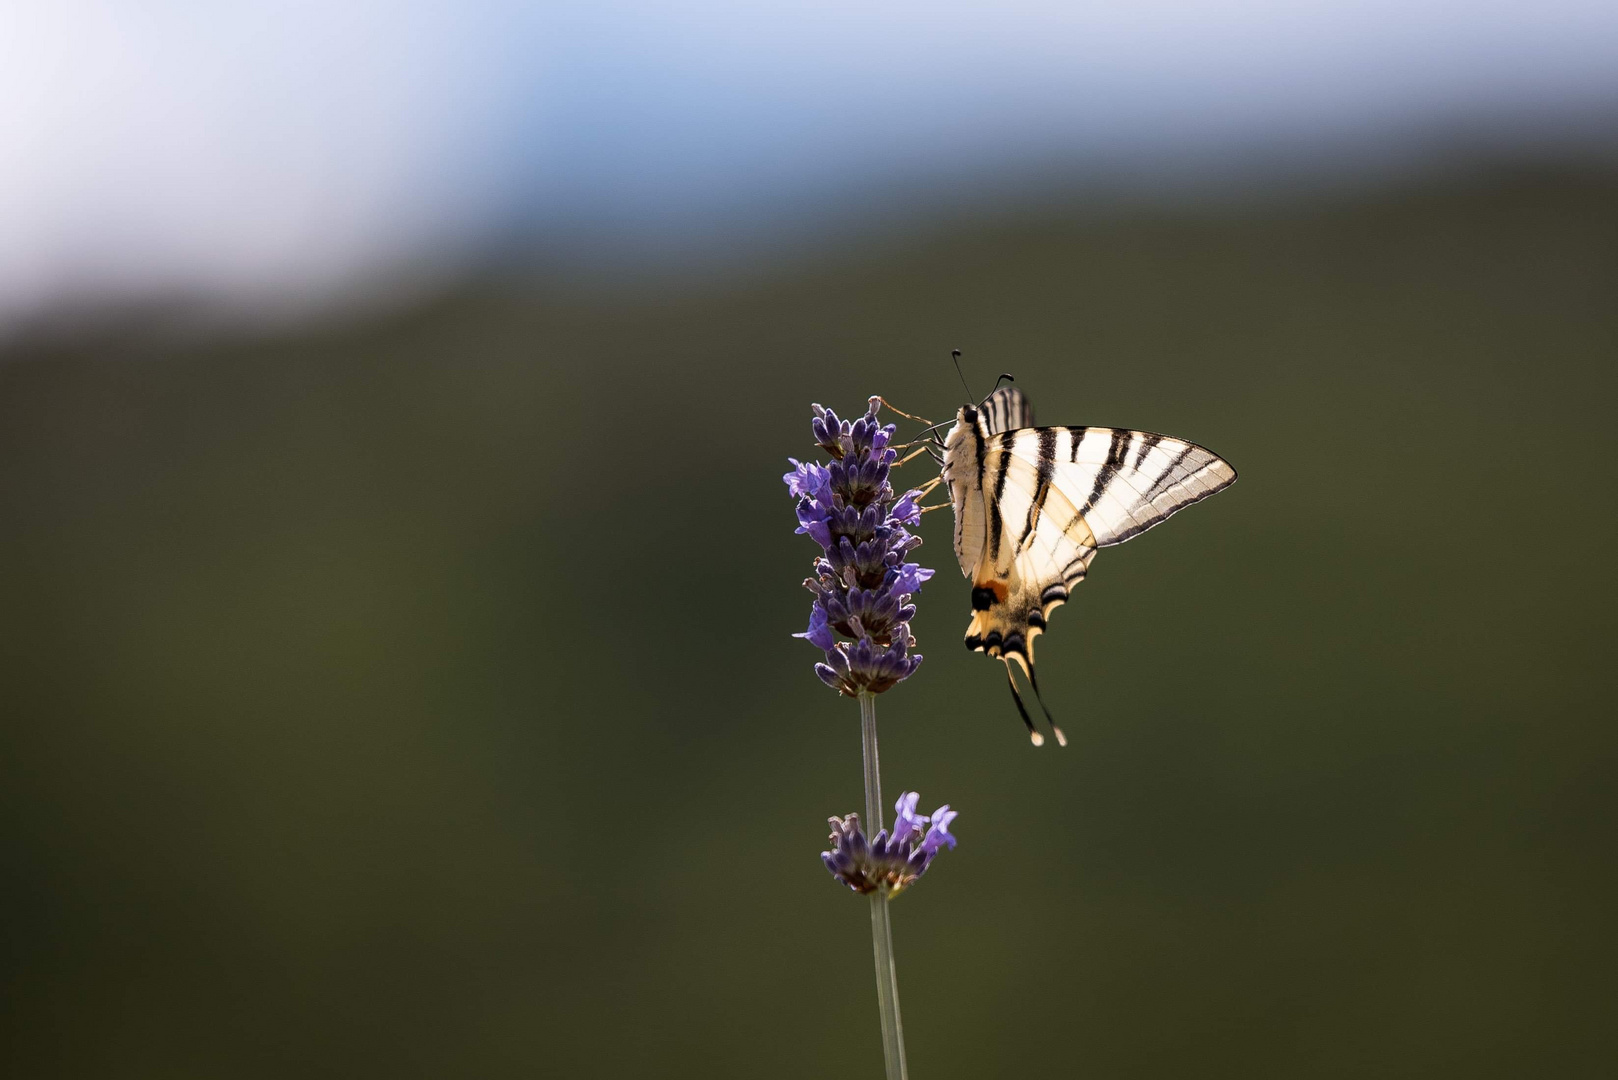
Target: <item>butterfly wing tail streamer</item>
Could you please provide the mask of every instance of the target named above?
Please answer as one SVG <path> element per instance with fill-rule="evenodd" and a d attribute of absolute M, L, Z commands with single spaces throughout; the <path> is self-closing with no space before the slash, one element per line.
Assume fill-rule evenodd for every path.
<path fill-rule="evenodd" d="M 1056 723 L 1049 710 L 1043 700 L 1031 658 L 1025 667 L 1037 701 L 1056 739 L 1058 746 L 1067 747 L 1067 740 L 1063 731 Z"/>
<path fill-rule="evenodd" d="M 1035 747 L 1043 746 L 1044 738 L 1037 730 L 1016 687 L 1009 659 L 1006 663 L 1006 670 L 1009 688 L 1017 709 L 1028 730 L 1030 740 Z"/>
<path fill-rule="evenodd" d="M 1065 734 L 1056 722 L 1044 702 L 1038 683 L 1036 670 L 1030 650 L 1023 652 L 1014 641 L 1011 646 L 1001 652 L 1000 657 L 1006 664 L 1008 680 L 1012 681 L 1014 695 L 1016 694 L 1014 677 L 1011 669 L 1014 664 L 1022 669 L 1032 688 L 1041 710 L 1056 739 L 1058 746 L 1064 747 L 1068 744 Z M 1043 739 L 1035 740 L 1035 745 L 1042 745 Z M 1022 700 L 1018 696 L 1019 708 Z M 1025 721 L 1028 714 L 1024 713 Z"/>

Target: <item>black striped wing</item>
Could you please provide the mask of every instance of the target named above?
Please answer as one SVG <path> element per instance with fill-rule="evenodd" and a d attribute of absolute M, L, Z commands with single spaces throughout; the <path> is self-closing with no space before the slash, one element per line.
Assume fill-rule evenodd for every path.
<path fill-rule="evenodd" d="M 1081 517 L 1099 547 L 1120 544 L 1159 524 L 1178 511 L 1229 486 L 1237 478 L 1233 468 L 1209 450 L 1186 441 L 1154 433 L 1121 429 L 1081 428 L 1040 428 L 1004 433 L 998 437 L 1000 450 L 1041 477 L 1047 476 L 1074 508 L 1076 517 L 1051 523 L 1071 529 Z"/>
<path fill-rule="evenodd" d="M 1026 669 L 1032 666 L 1031 638 L 1044 629 L 1046 619 L 1084 576 L 1097 548 L 1123 542 L 1161 523 L 1177 511 L 1228 486 L 1236 478 L 1233 468 L 1208 450 L 1186 441 L 1153 433 L 1106 428 L 1043 427 L 985 434 L 982 454 L 984 538 L 972 576 L 975 617 L 966 637 L 969 645 L 1006 658 L 1016 657 Z"/>
<path fill-rule="evenodd" d="M 984 402 L 980 410 L 991 435 L 1022 428 L 1031 428 L 1035 424 L 1032 403 L 1016 386 L 1006 386 L 995 390 Z"/>
<path fill-rule="evenodd" d="M 963 576 L 971 578 L 980 559 L 989 519 L 982 489 L 984 478 L 981 466 L 987 438 L 1013 429 L 1032 427 L 1033 407 L 1028 398 L 1013 385 L 998 389 L 986 399 L 971 422 L 959 417 L 945 459 L 944 478 L 948 481 L 955 518 L 953 544 Z"/>
<path fill-rule="evenodd" d="M 954 546 L 963 574 L 970 579 L 973 614 L 964 643 L 1003 661 L 1022 667 L 1038 696 L 1032 640 L 1045 629 L 1051 611 L 1066 601 L 1100 547 L 1123 543 L 1234 482 L 1236 474 L 1226 462 L 1200 446 L 1168 436 L 1124 429 L 1032 426 L 1032 406 L 1019 390 L 1008 386 L 993 393 L 980 408 L 962 406 L 945 441 L 942 477 L 948 485 L 955 514 Z M 1036 746 L 1042 742 L 1011 679 L 1012 696 Z M 1058 741 L 1065 744 L 1061 729 L 1051 724 Z"/>

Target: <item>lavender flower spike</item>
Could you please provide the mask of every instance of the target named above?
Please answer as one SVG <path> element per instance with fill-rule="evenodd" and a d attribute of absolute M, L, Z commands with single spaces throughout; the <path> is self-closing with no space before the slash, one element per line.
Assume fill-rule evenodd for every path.
<path fill-rule="evenodd" d="M 957 839 L 946 830 L 957 814 L 946 804 L 929 816 L 915 814 L 918 793 L 905 792 L 895 805 L 896 820 L 892 835 L 885 828 L 868 840 L 863 833 L 858 814 L 830 818 L 832 851 L 821 852 L 821 859 L 831 874 L 857 894 L 867 894 L 881 890 L 889 898 L 897 896 L 921 877 L 942 847 L 954 848 Z"/>
<path fill-rule="evenodd" d="M 880 827 L 882 800 L 878 771 L 875 696 L 911 676 L 921 662 L 909 625 L 917 610 L 912 599 L 934 572 L 906 559 L 922 540 L 909 532 L 920 520 L 919 490 L 896 495 L 890 477 L 899 455 L 891 445 L 896 428 L 878 423 L 879 397 L 871 397 L 865 415 L 853 421 L 841 420 L 833 411 L 814 404 L 811 431 L 816 444 L 831 458 L 830 463 L 790 461 L 793 469 L 782 478 L 796 501 L 797 532 L 809 536 L 822 550 L 804 584 L 814 596 L 808 628 L 797 635 L 822 650 L 824 661 L 815 665 L 816 675 L 831 688 L 860 702 L 866 819 Z M 954 814 L 945 806 L 932 818 L 915 813 L 916 793 L 907 793 L 899 800 L 893 833 L 882 828 L 868 841 L 855 814 L 830 819 L 832 850 L 821 853 L 827 869 L 853 891 L 868 895 L 886 1080 L 904 1080 L 906 1072 L 888 901 L 917 880 L 944 845 L 955 846 L 946 828 Z"/>
<path fill-rule="evenodd" d="M 934 572 L 904 558 L 922 542 L 905 528 L 919 522 L 918 491 L 895 495 L 889 474 L 899 454 L 890 446 L 896 427 L 877 423 L 880 398 L 872 397 L 866 414 L 853 422 L 838 419 L 834 411 L 815 405 L 811 428 L 816 443 L 834 459 L 829 465 L 788 459 L 794 468 L 782 478 L 797 502 L 798 533 L 808 535 L 823 549 L 804 585 L 815 595 L 808 629 L 800 635 L 825 652 L 825 662 L 814 665 L 816 674 L 829 686 L 848 696 L 883 692 L 912 675 L 922 660 L 908 626 L 916 610 L 910 600 Z"/>

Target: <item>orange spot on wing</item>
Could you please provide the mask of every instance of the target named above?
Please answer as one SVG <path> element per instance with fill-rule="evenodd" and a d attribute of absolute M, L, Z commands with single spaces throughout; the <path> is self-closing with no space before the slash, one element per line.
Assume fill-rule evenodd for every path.
<path fill-rule="evenodd" d="M 1005 604 L 1008 594 L 1006 582 L 992 579 L 987 581 L 974 582 L 975 588 L 987 588 L 994 594 L 996 604 Z"/>

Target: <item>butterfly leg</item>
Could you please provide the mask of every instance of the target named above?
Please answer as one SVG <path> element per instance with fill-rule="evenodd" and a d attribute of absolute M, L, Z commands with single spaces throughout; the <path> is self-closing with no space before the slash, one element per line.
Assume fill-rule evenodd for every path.
<path fill-rule="evenodd" d="M 898 443 L 890 443 L 889 448 L 898 451 L 911 449 L 918 446 L 926 447 L 930 452 L 941 459 L 941 447 L 945 444 L 934 430 L 929 439 L 916 439 Z"/>
<path fill-rule="evenodd" d="M 903 457 L 894 464 L 893 468 L 896 468 L 917 457 L 928 452 L 933 448 L 929 445 L 924 444 Z"/>
<path fill-rule="evenodd" d="M 1043 745 L 1044 738 L 1037 730 L 1029 714 L 1017 689 L 1011 670 L 1011 664 L 1007 661 L 1006 670 L 1009 687 L 1019 713 L 1027 728 L 1031 743 L 1037 747 Z"/>
<path fill-rule="evenodd" d="M 918 500 L 924 498 L 934 490 L 943 481 L 941 476 L 925 484 L 919 489 Z M 935 505 L 921 507 L 921 514 L 953 506 L 949 501 Z"/>
<path fill-rule="evenodd" d="M 879 398 L 882 404 L 891 411 L 907 419 L 926 425 L 931 425 L 932 422 L 918 416 L 915 416 L 895 407 L 884 398 Z"/>

